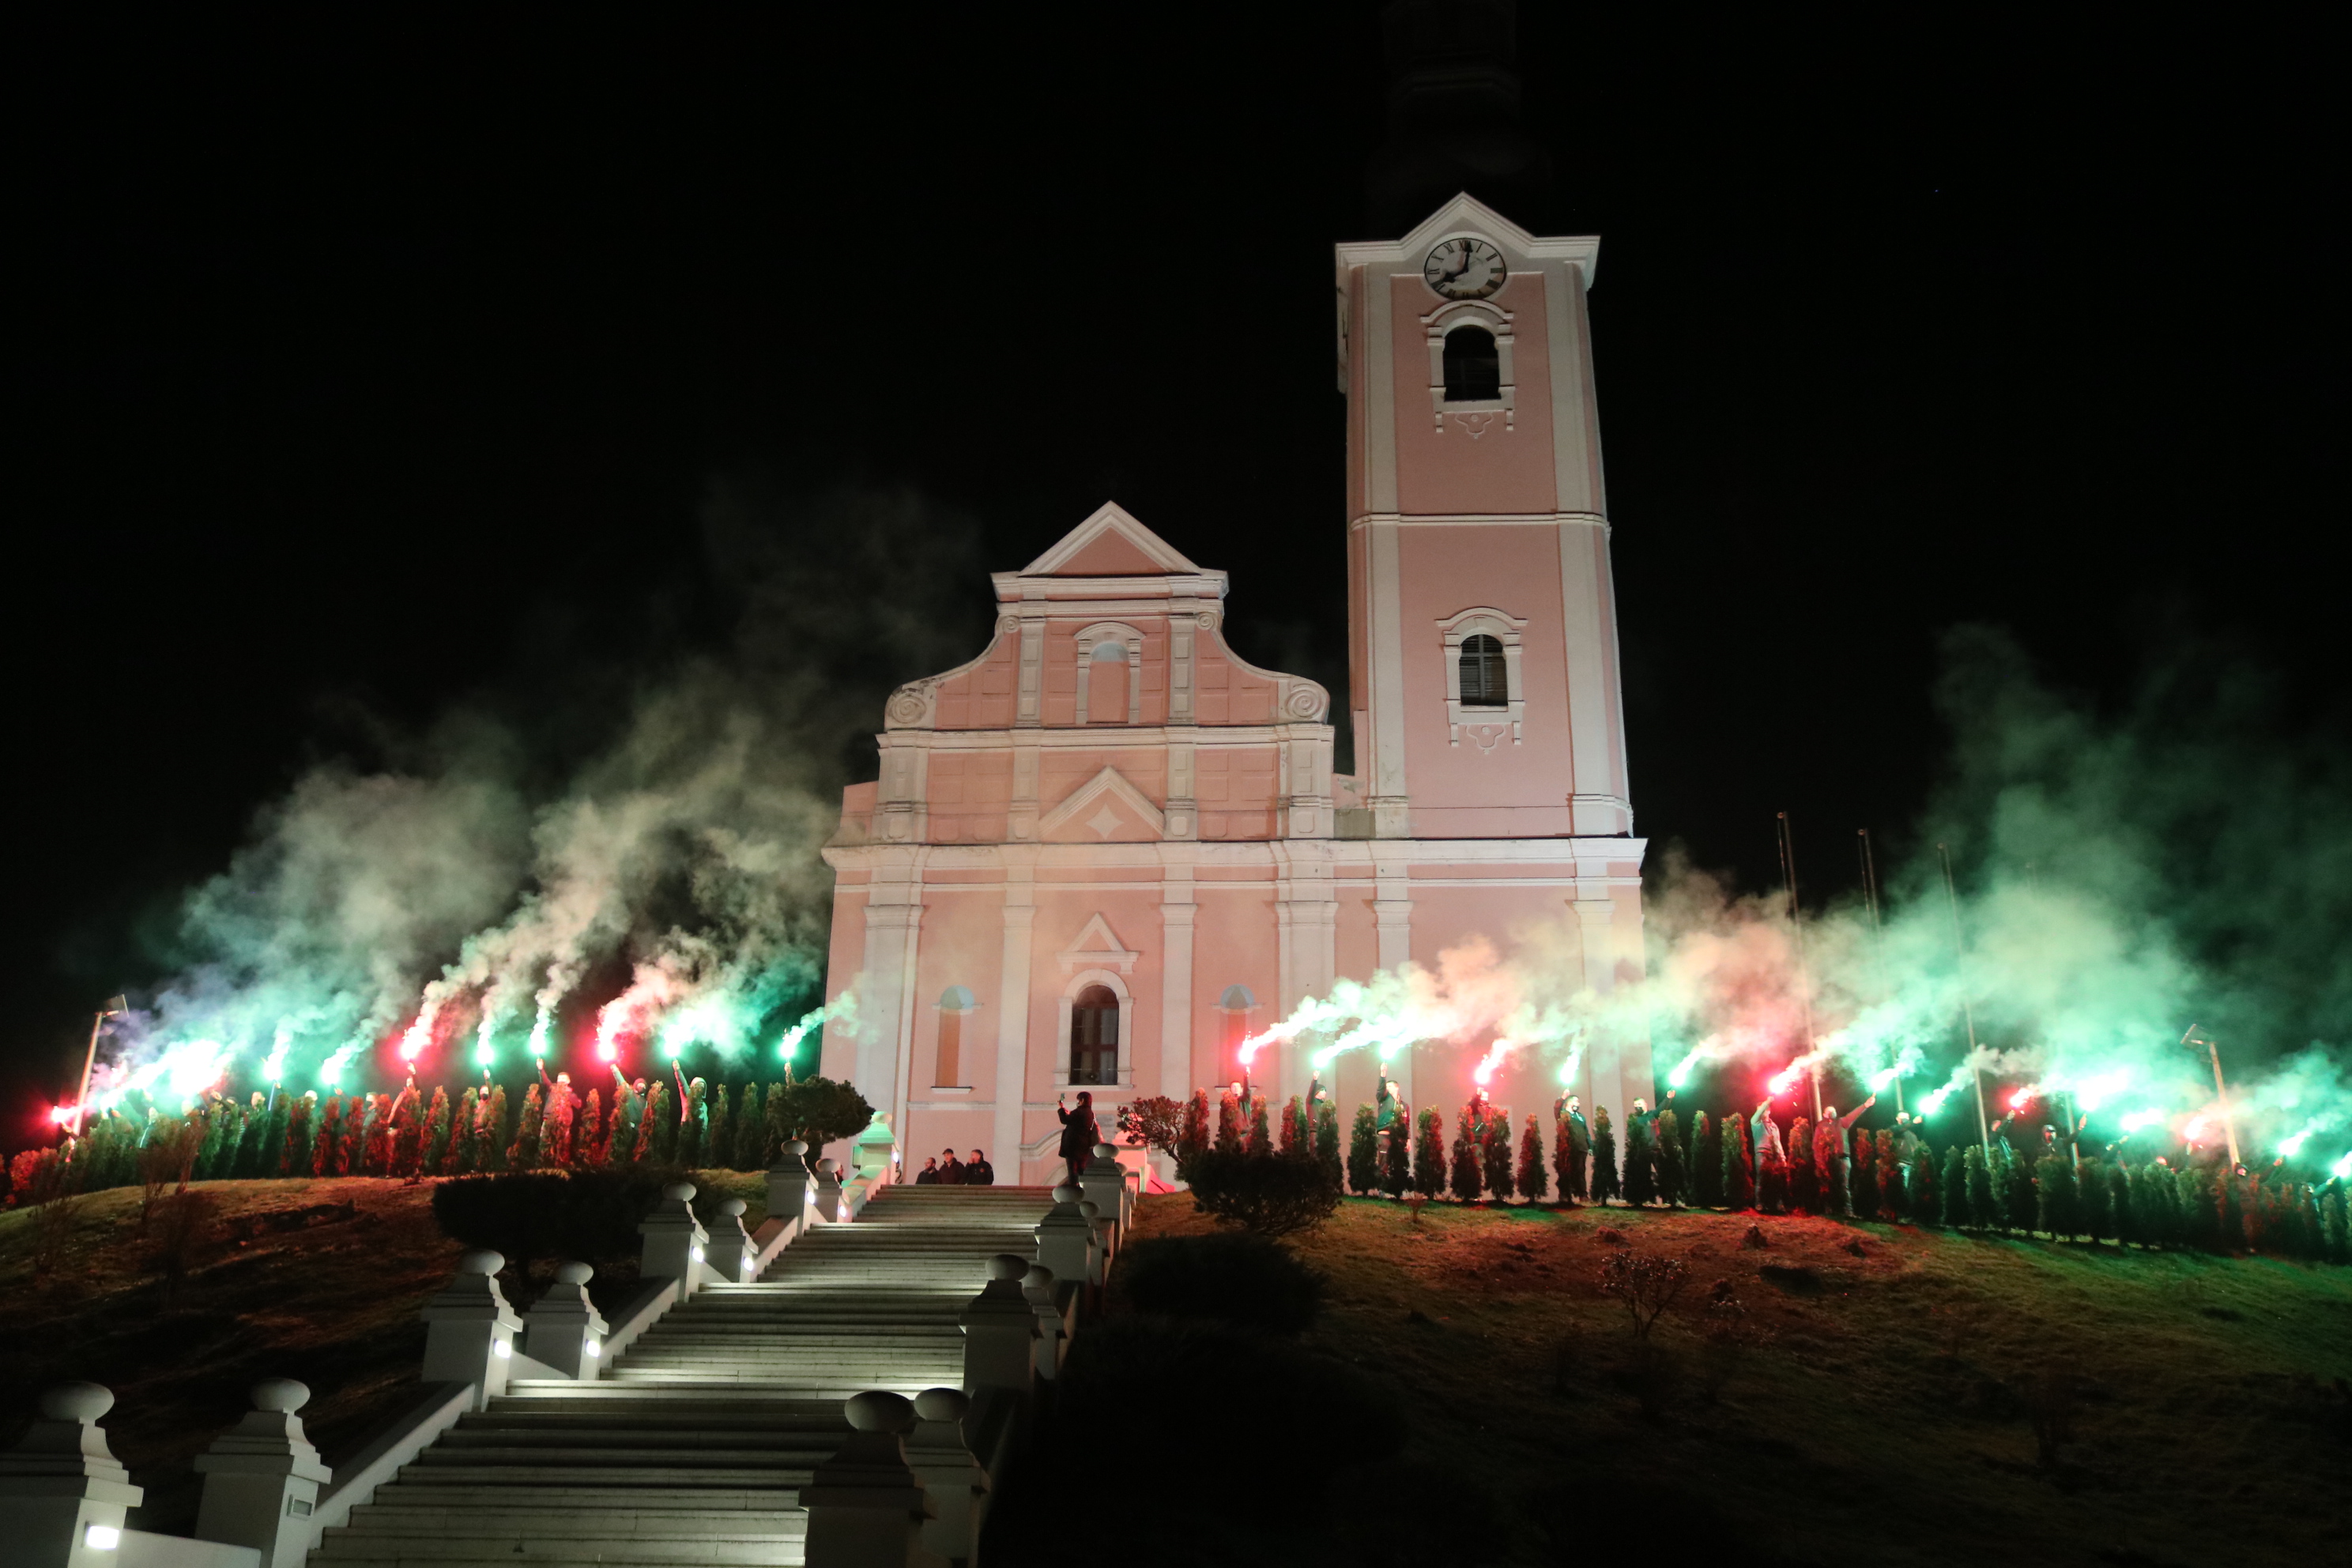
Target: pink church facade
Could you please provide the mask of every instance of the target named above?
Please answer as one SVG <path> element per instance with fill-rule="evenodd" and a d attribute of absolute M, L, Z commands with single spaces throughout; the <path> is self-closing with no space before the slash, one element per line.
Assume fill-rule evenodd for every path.
<path fill-rule="evenodd" d="M 1329 694 L 1311 679 L 1249 666 L 1222 638 L 1227 574 L 1198 565 L 1116 505 L 1107 505 L 1021 572 L 997 574 L 994 638 L 968 665 L 900 688 L 886 704 L 877 781 L 851 787 L 826 858 L 837 875 L 827 999 L 856 994 L 856 1018 L 827 1028 L 821 1066 L 887 1110 L 908 1154 L 983 1148 L 1005 1182 L 1055 1174 L 1056 1099 L 1087 1088 L 1107 1131 L 1120 1103 L 1228 1082 L 1238 1042 L 1331 989 L 1484 939 L 1507 958 L 1581 969 L 1555 982 L 1601 993 L 1642 973 L 1641 839 L 1633 837 L 1586 301 L 1598 241 L 1538 238 L 1462 196 L 1401 241 L 1339 247 L 1339 379 L 1349 399 L 1348 574 L 1355 774 L 1335 773 Z M 1570 1088 L 1615 1112 L 1652 1089 L 1648 1040 L 1622 1023 L 1585 1038 Z M 1387 1063 L 1409 1103 L 1454 1109 L 1469 1096 L 1484 1038 L 1420 1041 Z M 1549 1124 L 1559 1059 L 1527 1050 L 1508 1058 L 1488 1087 L 1496 1102 Z M 1315 1079 L 1315 1035 L 1264 1048 L 1250 1077 L 1277 1105 Z M 1357 1050 L 1319 1071 L 1345 1118 L 1376 1091 L 1377 1061 Z"/>

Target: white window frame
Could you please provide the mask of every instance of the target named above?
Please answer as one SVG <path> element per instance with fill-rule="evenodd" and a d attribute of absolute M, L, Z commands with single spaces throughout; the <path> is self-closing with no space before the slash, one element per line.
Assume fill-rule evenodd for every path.
<path fill-rule="evenodd" d="M 1426 331 L 1434 433 L 1444 435 L 1448 416 L 1472 416 L 1459 422 L 1475 440 L 1491 427 L 1492 418 L 1479 419 L 1475 416 L 1501 413 L 1506 432 L 1515 430 L 1516 388 L 1512 314 L 1483 300 L 1465 300 L 1447 303 L 1421 319 Z M 1497 352 L 1500 384 L 1498 398 L 1448 402 L 1446 397 L 1444 355 L 1444 341 L 1450 332 L 1464 326 L 1480 326 L 1494 336 Z"/>
<path fill-rule="evenodd" d="M 1525 695 L 1521 659 L 1523 633 L 1528 622 L 1490 606 L 1473 606 L 1439 622 L 1449 721 L 1449 745 L 1459 747 L 1467 726 L 1472 742 L 1483 754 L 1491 752 L 1501 741 L 1503 725 L 1507 725 L 1512 746 L 1520 746 L 1524 739 Z M 1501 644 L 1505 661 L 1507 698 L 1503 706 L 1466 706 L 1462 700 L 1460 663 L 1463 646 L 1471 636 L 1492 636 Z"/>
<path fill-rule="evenodd" d="M 1134 1008 L 1132 994 L 1121 975 L 1110 969 L 1084 969 L 1072 975 L 1059 997 L 1054 1080 L 1057 1092 L 1075 1087 L 1096 1090 L 1114 1088 L 1132 1090 L 1136 1087 L 1132 1029 Z M 1073 1085 L 1071 1081 L 1071 1032 L 1076 997 L 1087 987 L 1098 984 L 1109 989 L 1118 1001 L 1119 1037 L 1118 1045 L 1120 1062 L 1117 1085 Z"/>
<path fill-rule="evenodd" d="M 1076 694 L 1076 723 L 1083 727 L 1090 722 L 1090 687 L 1097 647 L 1108 643 L 1117 643 L 1124 647 L 1128 677 L 1125 722 L 1133 726 L 1140 721 L 1140 658 L 1144 635 L 1137 628 L 1125 623 L 1103 622 L 1085 626 L 1076 635 L 1077 667 Z"/>
<path fill-rule="evenodd" d="M 933 1078 L 938 1079 L 939 1035 L 944 1032 L 944 1018 L 949 1014 L 958 1015 L 960 1020 L 958 1072 L 960 1077 L 970 1078 L 968 1054 L 977 1042 L 962 1038 L 980 1006 L 971 988 L 961 984 L 948 987 L 935 1005 L 934 1068 Z M 970 1093 L 972 1088 L 968 1082 L 951 1085 L 935 1082 L 931 1087 L 933 1093 Z"/>

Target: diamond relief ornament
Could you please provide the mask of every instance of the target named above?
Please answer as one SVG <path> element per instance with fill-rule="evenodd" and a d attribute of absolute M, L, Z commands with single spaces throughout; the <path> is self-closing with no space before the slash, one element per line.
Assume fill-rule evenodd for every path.
<path fill-rule="evenodd" d="M 1123 820 L 1117 811 L 1107 803 L 1086 824 L 1094 829 L 1099 837 L 1107 837 L 1109 833 L 1118 827 Z"/>

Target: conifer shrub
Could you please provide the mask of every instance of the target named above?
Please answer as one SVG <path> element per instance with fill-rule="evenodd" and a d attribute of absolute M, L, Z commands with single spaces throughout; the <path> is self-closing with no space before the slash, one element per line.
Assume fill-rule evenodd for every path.
<path fill-rule="evenodd" d="M 1177 1144 L 1176 1155 L 1180 1161 L 1186 1156 L 1204 1151 L 1211 1146 L 1211 1111 L 1208 1095 L 1204 1089 L 1196 1089 L 1185 1106 L 1184 1116 Z"/>
<path fill-rule="evenodd" d="M 600 1089 L 591 1088 L 583 1102 L 574 1139 L 575 1164 L 604 1166 L 609 1164 L 610 1127 L 604 1109 Z"/>
<path fill-rule="evenodd" d="M 1391 1199 L 1400 1198 L 1413 1186 L 1410 1131 L 1412 1120 L 1409 1108 L 1399 1100 L 1395 1105 L 1381 1164 L 1381 1188 Z"/>
<path fill-rule="evenodd" d="M 1789 1144 L 1793 1162 L 1810 1165 L 1819 1212 L 1843 1214 L 1852 1209 L 1847 1173 L 1839 1161 L 1836 1126 L 1826 1118 L 1812 1127 L 1804 1138 L 1797 1135 L 1807 1125 L 1801 1118 L 1791 1129 Z"/>
<path fill-rule="evenodd" d="M 1244 1144 L 1244 1152 L 1254 1155 L 1269 1156 L 1275 1152 L 1265 1098 L 1254 1092 L 1251 1099 L 1248 1133 Z"/>
<path fill-rule="evenodd" d="M 656 1080 L 650 1085 L 638 1116 L 630 1163 L 641 1166 L 659 1163 L 661 1131 L 671 1120 L 668 1106 L 668 1084 Z"/>
<path fill-rule="evenodd" d="M 480 1106 L 480 1119 L 477 1131 L 477 1171 L 493 1173 L 507 1169 L 507 1152 L 511 1137 L 512 1117 L 503 1085 L 493 1085 L 486 1101 Z"/>
<path fill-rule="evenodd" d="M 2036 1226 L 2055 1240 L 2073 1240 L 2080 1228 L 2076 1200 L 2076 1187 L 2071 1163 L 2058 1153 L 2045 1153 L 2036 1162 Z"/>
<path fill-rule="evenodd" d="M 1324 1165 L 1334 1185 L 1339 1185 L 1342 1178 L 1342 1163 L 1339 1146 L 1339 1125 L 1336 1106 L 1327 1100 L 1315 1105 L 1315 1152 L 1317 1160 Z"/>
<path fill-rule="evenodd" d="M 1983 1230 L 1994 1228 L 2003 1214 L 1999 1198 L 1993 1188 L 1990 1170 L 1981 1145 L 1969 1145 L 1965 1153 L 1968 1222 L 1971 1229 Z"/>
<path fill-rule="evenodd" d="M 1907 1217 L 1907 1204 L 1905 1187 L 1906 1166 L 1900 1153 L 1899 1142 L 1892 1130 L 1882 1130 L 1878 1136 L 1876 1166 L 1878 1188 L 1878 1212 L 1883 1218 L 1890 1222 Z"/>
<path fill-rule="evenodd" d="M 1220 1092 L 1218 1110 L 1218 1122 L 1214 1147 L 1219 1152 L 1238 1153 L 1243 1148 L 1242 1112 L 1238 1098 L 1233 1090 L 1227 1089 Z"/>
<path fill-rule="evenodd" d="M 346 1147 L 342 1133 L 343 1103 L 340 1096 L 331 1094 L 325 1100 L 311 1163 L 316 1174 L 322 1177 L 341 1176 L 348 1173 L 344 1163 Z"/>
<path fill-rule="evenodd" d="M 1683 1206 L 1688 1195 L 1685 1152 L 1676 1113 L 1670 1108 L 1659 1113 L 1654 1128 L 1656 1163 L 1657 1191 L 1659 1198 L 1672 1207 Z"/>
<path fill-rule="evenodd" d="M 2094 1156 L 2084 1159 L 2075 1173 L 2077 1208 L 2081 1228 L 2095 1242 L 2117 1240 L 2117 1229 L 2108 1170 L 2103 1162 Z"/>
<path fill-rule="evenodd" d="M 1792 1122 L 1788 1133 L 1790 1200 L 1792 1206 L 1810 1214 L 1825 1213 L 1833 1198 L 1833 1189 L 1820 1181 L 1820 1162 L 1816 1157 L 1822 1144 L 1832 1131 L 1826 1121 L 1817 1131 L 1813 1123 L 1801 1115 Z"/>
<path fill-rule="evenodd" d="M 1692 1201 L 1697 1205 L 1709 1208 L 1724 1207 L 1724 1172 L 1721 1136 L 1717 1124 L 1703 1110 L 1695 1113 L 1693 1120 Z"/>
<path fill-rule="evenodd" d="M 1307 1152 L 1307 1141 L 1300 1136 L 1302 1119 L 1300 1096 L 1293 1095 L 1284 1108 L 1280 1117 L 1277 1151 L 1283 1157 L 1304 1157 Z"/>
<path fill-rule="evenodd" d="M 1752 1209 L 1756 1206 L 1755 1175 L 1748 1120 L 1735 1112 L 1723 1118 L 1721 1135 L 1725 1206 L 1735 1211 Z"/>
<path fill-rule="evenodd" d="M 1589 1133 L 1563 1110 L 1555 1119 L 1554 1163 L 1562 1201 L 1573 1205 L 1581 1205 L 1589 1195 Z"/>
<path fill-rule="evenodd" d="M 2324 1255 L 2328 1262 L 2339 1265 L 2352 1264 L 2352 1205 L 2347 1205 L 2344 1182 L 2337 1178 L 2330 1181 L 2317 1195 L 2316 1204 L 2320 1219 Z"/>
<path fill-rule="evenodd" d="M 1481 1152 L 1472 1126 L 1472 1110 L 1466 1105 L 1457 1114 L 1457 1130 L 1452 1147 L 1449 1169 L 1449 1184 L 1452 1194 L 1456 1200 L 1466 1204 L 1477 1201 L 1483 1188 Z"/>
<path fill-rule="evenodd" d="M 675 1146 L 667 1162 L 687 1169 L 699 1168 L 707 1164 L 708 1088 L 705 1080 L 698 1077 L 688 1081 Z"/>
<path fill-rule="evenodd" d="M 419 1172 L 437 1173 L 445 1158 L 451 1133 L 451 1107 L 445 1088 L 436 1085 L 426 1113 Z"/>
<path fill-rule="evenodd" d="M 355 1173 L 381 1177 L 391 1173 L 394 1150 L 393 1095 L 364 1096 L 365 1109 L 361 1148 L 354 1160 Z M 347 1117 L 347 1132 L 352 1129 Z"/>
<path fill-rule="evenodd" d="M 540 1085 L 534 1083 L 528 1087 L 520 1117 L 518 1128 L 508 1155 L 509 1168 L 518 1173 L 538 1169 L 543 1163 L 543 1146 L 544 1103 Z"/>
<path fill-rule="evenodd" d="M 231 1173 L 237 1178 L 250 1178 L 261 1174 L 260 1152 L 268 1119 L 267 1097 L 256 1090 L 250 1097 L 250 1102 L 245 1111 L 235 1153 L 231 1162 Z"/>
<path fill-rule="evenodd" d="M 1939 1214 L 1937 1166 L 1932 1152 L 1924 1138 L 1916 1142 L 1909 1162 L 1906 1211 L 1913 1223 L 1923 1226 L 1933 1226 L 1938 1223 Z"/>
<path fill-rule="evenodd" d="M 1326 1279 L 1285 1247 L 1261 1234 L 1245 1233 L 1149 1238 L 1121 1251 L 1117 1279 L 1118 1290 L 1137 1310 L 1176 1318 L 1208 1321 L 1283 1335 L 1296 1335 L 1311 1327 L 1321 1309 Z"/>
<path fill-rule="evenodd" d="M 1444 1190 L 1446 1180 L 1446 1163 L 1444 1154 L 1444 1131 L 1442 1113 L 1433 1107 L 1422 1111 L 1414 1140 L 1412 1188 L 1423 1199 L 1433 1199 Z"/>
<path fill-rule="evenodd" d="M 2031 1160 L 2018 1155 L 2012 1151 L 2009 1156 L 2011 1173 L 2008 1223 L 2011 1229 L 2019 1234 L 2029 1234 L 2034 1229 L 2039 1212 L 2033 1166 Z M 2009 1148 L 2005 1142 L 1996 1145 L 1997 1152 Z"/>
<path fill-rule="evenodd" d="M 418 1173 L 422 1158 L 423 1132 L 420 1097 L 413 1081 L 395 1097 L 388 1121 L 389 1156 L 383 1173 L 405 1179 Z"/>
<path fill-rule="evenodd" d="M 1596 1106 L 1591 1127 L 1592 1147 L 1591 1193 L 1594 1202 L 1604 1205 L 1620 1196 L 1622 1189 L 1617 1161 L 1615 1138 L 1606 1107 Z"/>
<path fill-rule="evenodd" d="M 744 1086 L 740 1094 L 733 1120 L 731 1168 L 745 1171 L 764 1171 L 772 1165 L 778 1148 L 769 1146 L 768 1123 L 762 1094 L 774 1092 L 755 1082 Z M 609 1147 L 611 1133 L 609 1127 L 604 1136 L 604 1142 Z M 614 1111 L 617 1117 L 619 1106 L 616 1099 Z"/>
<path fill-rule="evenodd" d="M 2221 1235 L 2218 1197 L 2210 1173 L 2192 1168 L 2180 1171 L 2176 1184 L 2182 1213 L 2182 1227 L 2186 1245 L 2205 1252 L 2221 1251 Z"/>
<path fill-rule="evenodd" d="M 1622 1194 L 1625 1202 L 1632 1206 L 1644 1206 L 1657 1196 L 1655 1175 L 1656 1149 L 1652 1123 L 1647 1114 L 1638 1110 L 1629 1115 L 1625 1126 L 1625 1148 L 1622 1173 Z"/>
<path fill-rule="evenodd" d="M 1853 1210 L 1857 1217 L 1870 1219 L 1879 1216 L 1879 1190 L 1877 1179 L 1877 1154 L 1875 1135 L 1870 1129 L 1857 1129 L 1853 1131 L 1853 1152 L 1850 1184 Z"/>
<path fill-rule="evenodd" d="M 1514 1183 L 1519 1195 L 1532 1202 L 1540 1202 L 1546 1195 L 1549 1185 L 1543 1150 L 1538 1121 L 1533 1114 L 1526 1115 Z"/>
<path fill-rule="evenodd" d="M 1359 1104 L 1351 1128 L 1346 1166 L 1347 1186 L 1349 1191 L 1361 1195 L 1369 1195 L 1380 1187 L 1379 1150 L 1375 1111 L 1370 1103 Z"/>
<path fill-rule="evenodd" d="M 734 1153 L 730 1092 L 725 1084 L 721 1082 L 711 1086 L 704 1140 L 704 1157 L 709 1167 L 715 1168 L 731 1168 Z"/>
<path fill-rule="evenodd" d="M 289 1176 L 308 1177 L 313 1173 L 315 1142 L 312 1121 L 317 1101 L 313 1093 L 294 1099 L 289 1108 L 281 1166 Z"/>
<path fill-rule="evenodd" d="M 1507 1114 L 1489 1105 L 1478 1131 L 1482 1176 L 1486 1192 L 1498 1202 L 1507 1200 L 1515 1191 L 1512 1152 Z"/>
<path fill-rule="evenodd" d="M 1270 1237 L 1318 1226 L 1339 1206 L 1340 1186 L 1319 1160 L 1285 1157 L 1277 1152 L 1232 1152 L 1213 1149 L 1180 1165 L 1178 1175 L 1189 1185 L 1197 1211 Z"/>
<path fill-rule="evenodd" d="M 2250 1250 L 2251 1244 L 2247 1230 L 2240 1179 L 2232 1173 L 2224 1171 L 2216 1183 L 2219 1198 L 2219 1248 L 2224 1252 L 2241 1254 Z"/>

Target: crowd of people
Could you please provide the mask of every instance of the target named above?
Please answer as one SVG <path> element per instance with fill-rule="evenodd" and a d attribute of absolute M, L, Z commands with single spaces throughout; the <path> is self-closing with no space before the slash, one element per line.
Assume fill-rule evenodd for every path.
<path fill-rule="evenodd" d="M 1515 1136 L 1511 1115 L 1481 1089 L 1456 1112 L 1450 1134 L 1442 1110 L 1411 1111 L 1392 1081 L 1382 1080 L 1374 1102 L 1358 1107 L 1345 1160 L 1339 1158 L 1337 1116 L 1319 1080 L 1277 1113 L 1244 1082 L 1197 1092 L 1183 1110 L 1172 1153 L 1213 1147 L 1321 1158 L 1358 1194 L 1494 1201 L 1806 1214 L 2001 1233 L 2352 1262 L 2345 1183 L 2277 1163 L 2252 1169 L 2211 1146 L 2155 1146 L 2126 1137 L 2098 1145 L 2081 1117 L 2053 1120 L 2033 1131 L 2013 1111 L 1978 1137 L 1933 1142 L 1925 1120 L 1899 1111 L 1889 1125 L 1864 1126 L 1879 1100 L 1782 1117 L 1769 1096 L 1751 1109 L 1688 1114 L 1672 1089 L 1654 1106 L 1637 1098 L 1622 1122 L 1566 1093 L 1552 1103 L 1549 1140 L 1536 1115 L 1525 1115 Z"/>

